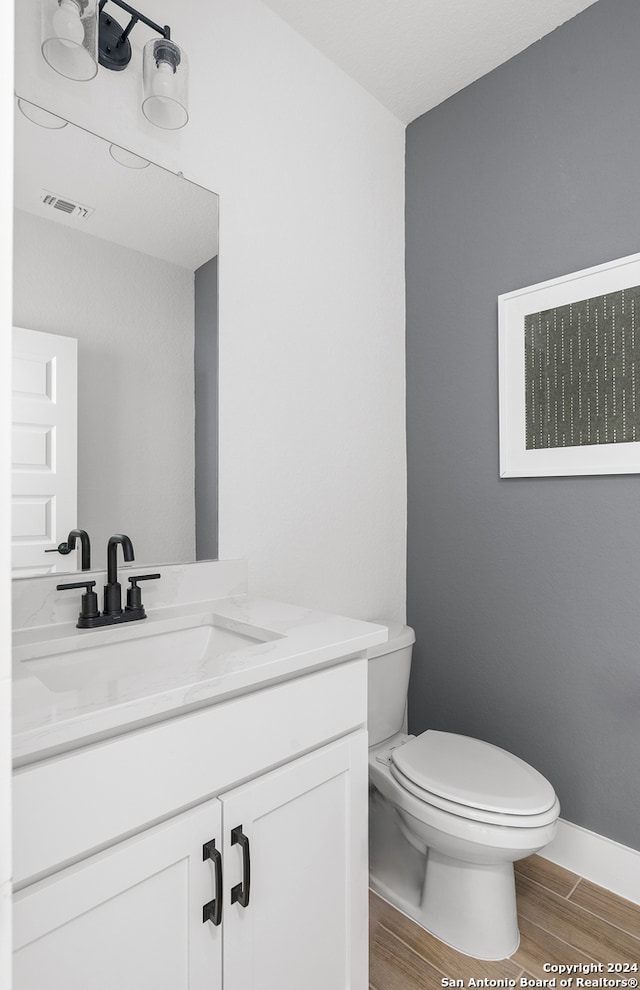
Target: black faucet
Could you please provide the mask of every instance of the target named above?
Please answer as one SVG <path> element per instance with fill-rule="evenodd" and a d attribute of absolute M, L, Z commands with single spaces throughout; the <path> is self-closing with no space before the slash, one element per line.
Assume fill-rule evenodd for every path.
<path fill-rule="evenodd" d="M 133 546 L 129 537 L 123 534 L 117 534 L 109 538 L 107 548 L 107 583 L 104 587 L 103 612 L 98 611 L 97 596 L 94 590 L 96 581 L 77 582 L 57 585 L 57 590 L 65 590 L 79 588 L 85 588 L 81 601 L 81 609 L 77 624 L 77 628 L 93 628 L 147 618 L 142 602 L 138 581 L 159 579 L 161 574 L 148 574 L 129 577 L 130 587 L 127 593 L 127 606 L 122 610 L 121 587 L 117 579 L 117 546 L 121 544 L 125 561 L 130 562 L 134 560 Z"/>
<path fill-rule="evenodd" d="M 87 532 L 81 529 L 73 529 L 69 534 L 66 541 L 59 544 L 57 548 L 52 548 L 44 551 L 48 553 L 57 552 L 62 555 L 66 555 L 72 552 L 76 547 L 76 539 L 80 539 L 81 547 L 81 569 L 84 571 L 91 569 L 91 555 L 90 540 Z"/>
<path fill-rule="evenodd" d="M 107 548 L 107 583 L 104 587 L 104 599 L 103 612 L 105 616 L 115 617 L 122 614 L 121 595 L 121 587 L 117 579 L 117 547 L 119 543 L 122 547 L 124 559 L 128 563 L 134 560 L 133 546 L 129 537 L 123 534 L 117 534 L 109 537 Z"/>

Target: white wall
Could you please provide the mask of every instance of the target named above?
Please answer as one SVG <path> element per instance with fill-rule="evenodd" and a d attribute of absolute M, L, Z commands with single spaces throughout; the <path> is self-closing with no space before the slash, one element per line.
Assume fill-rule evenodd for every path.
<path fill-rule="evenodd" d="M 365 617 L 384 614 L 401 619 L 405 609 L 404 277 L 403 271 L 404 127 L 257 0 L 153 0 L 153 18 L 173 25 L 173 36 L 187 48 L 191 67 L 191 121 L 185 130 L 173 135 L 150 127 L 135 108 L 141 81 L 137 72 L 101 73 L 91 84 L 70 83 L 50 71 L 39 55 L 39 6 L 36 0 L 19 0 L 16 92 L 221 193 L 220 328 L 221 373 L 220 528 L 222 556 L 247 555 L 253 591 Z M 11 247 L 10 189 L 5 170 L 11 153 L 12 65 L 6 50 L 0 66 L 3 175 L 0 197 L 0 247 L 5 260 Z M 9 366 L 10 282 L 7 262 L 0 266 L 0 373 L 5 377 Z M 8 525 L 5 505 L 0 553 L 2 604 L 8 600 Z M 0 622 L 0 699 L 7 700 L 8 625 Z M 6 764 L 1 755 L 8 739 L 7 722 L 0 717 L 0 807 L 6 809 Z M 7 464 L 8 382 L 2 381 L 2 459 Z M 0 839 L 0 890 L 7 873 L 6 817 Z M 9 986 L 2 949 L 7 924 L 0 916 L 0 985 Z M 137 54 L 147 35 L 139 25 L 132 36 Z M 10 4 L 5 13 L 5 37 L 12 37 Z"/>
<path fill-rule="evenodd" d="M 194 273 L 186 269 L 19 210 L 15 214 L 14 243 L 14 319 L 16 326 L 78 338 L 78 524 L 91 534 L 93 567 L 106 566 L 106 539 L 117 531 L 131 535 L 138 563 L 192 561 L 195 555 L 194 441 Z M 167 459 L 157 453 L 170 449 L 170 471 L 166 470 Z"/>
<path fill-rule="evenodd" d="M 91 84 L 72 83 L 52 73 L 39 54 L 38 0 L 19 0 L 17 93 L 185 175 L 220 193 L 220 554 L 249 558 L 252 591 L 361 617 L 405 617 L 404 273 L 403 266 L 404 127 L 401 123 L 257 0 L 154 0 L 153 19 L 172 24 L 172 36 L 187 49 L 191 68 L 191 121 L 182 132 L 161 132 L 146 122 L 138 109 L 140 80 L 137 69 L 115 74 L 102 70 Z M 132 32 L 136 53 L 149 35 L 140 25 Z"/>
<path fill-rule="evenodd" d="M 10 530 L 9 511 L 10 447 L 10 350 L 11 302 L 12 196 L 11 169 L 13 149 L 12 103 L 13 73 L 13 57 L 10 49 L 0 61 L 0 132 L 3 136 L 0 146 L 0 987 L 11 987 L 11 945 L 10 888 L 11 866 L 10 813 L 11 691 L 10 600 Z M 9 5 L 5 27 L 9 38 L 13 35 L 13 12 Z"/>

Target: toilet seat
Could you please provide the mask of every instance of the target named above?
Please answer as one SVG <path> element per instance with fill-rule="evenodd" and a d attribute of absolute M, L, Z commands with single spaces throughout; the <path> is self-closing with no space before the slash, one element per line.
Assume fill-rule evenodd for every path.
<path fill-rule="evenodd" d="M 558 817 L 559 803 L 551 785 L 540 773 L 515 756 L 486 742 L 451 733 L 428 730 L 419 736 L 393 750 L 390 756 L 390 770 L 399 785 L 426 803 L 460 817 L 485 823 L 528 828 L 549 824 Z"/>
<path fill-rule="evenodd" d="M 519 815 L 499 813 L 485 811 L 442 798 L 417 786 L 401 773 L 392 763 L 389 768 L 392 777 L 402 788 L 425 804 L 461 818 L 481 824 L 496 825 L 515 828 L 533 828 L 545 826 L 555 821 L 559 814 L 559 803 L 556 797 L 554 803 L 546 812 L 535 815 Z"/>

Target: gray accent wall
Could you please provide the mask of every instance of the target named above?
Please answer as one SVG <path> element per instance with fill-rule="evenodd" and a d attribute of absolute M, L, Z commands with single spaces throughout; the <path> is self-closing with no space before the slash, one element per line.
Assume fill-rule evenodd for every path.
<path fill-rule="evenodd" d="M 195 374 L 195 502 L 196 560 L 217 559 L 218 553 L 218 258 L 214 257 L 195 271 L 195 344 L 194 348 Z"/>
<path fill-rule="evenodd" d="M 537 767 L 556 786 L 565 819 L 640 850 L 640 479 L 637 475 L 499 480 L 498 462 L 497 294 L 640 251 L 640 4 L 635 0 L 600 0 L 571 21 L 409 126 L 407 133 L 406 219 L 407 241 L 408 620 L 417 633 L 409 703 L 411 732 L 433 727 L 475 736 L 506 748 Z"/>

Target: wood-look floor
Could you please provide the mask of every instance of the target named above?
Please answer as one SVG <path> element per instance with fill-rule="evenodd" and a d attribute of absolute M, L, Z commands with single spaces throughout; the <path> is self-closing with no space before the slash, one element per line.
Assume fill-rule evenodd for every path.
<path fill-rule="evenodd" d="M 374 990 L 432 990 L 448 985 L 442 980 L 463 980 L 466 988 L 470 979 L 515 979 L 519 988 L 521 979 L 548 980 L 554 975 L 543 969 L 544 964 L 609 963 L 640 963 L 640 907 L 538 856 L 515 863 L 519 924 L 521 939 L 519 949 L 507 960 L 496 962 L 478 961 L 455 951 L 436 939 L 374 894 L 370 893 L 370 987 Z M 586 979 L 617 978 L 606 972 L 581 975 Z M 627 977 L 639 977 L 639 973 L 628 973 Z"/>

